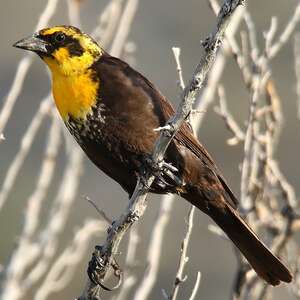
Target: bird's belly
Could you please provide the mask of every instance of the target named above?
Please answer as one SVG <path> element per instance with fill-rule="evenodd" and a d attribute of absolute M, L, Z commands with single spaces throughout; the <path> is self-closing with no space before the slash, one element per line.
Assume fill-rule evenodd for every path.
<path fill-rule="evenodd" d="M 124 160 L 120 157 L 119 159 L 110 151 L 101 143 L 88 139 L 84 139 L 81 145 L 82 148 L 91 161 L 101 170 L 107 175 L 113 179 L 121 185 L 123 189 L 127 191 L 130 195 L 132 193 L 135 187 L 137 178 L 133 166 L 130 166 L 127 161 Z"/>
<path fill-rule="evenodd" d="M 111 134 L 116 130 L 107 126 L 107 122 L 100 123 L 99 120 L 95 123 L 92 118 L 87 118 L 86 122 L 78 122 L 71 118 L 66 125 L 69 130 L 90 160 L 102 171 L 121 185 L 123 189 L 131 195 L 135 188 L 138 176 L 143 172 L 149 168 L 149 159 L 151 155 L 154 139 L 148 140 L 144 147 L 138 149 L 128 141 L 124 142 L 117 134 Z M 175 183 L 163 174 L 156 179 L 149 190 L 154 193 L 160 193 L 178 192 L 178 188 Z M 166 161 L 177 167 L 182 164 L 178 159 L 178 155 L 174 155 L 174 152 L 178 153 L 175 147 L 171 145 L 168 152 L 172 153 L 172 155 L 167 154 Z M 180 173 L 175 175 L 181 177 Z"/>
<path fill-rule="evenodd" d="M 103 135 L 100 128 L 94 128 L 92 123 L 80 124 L 71 119 L 66 125 L 68 129 L 90 160 L 102 171 L 117 182 L 130 194 L 134 190 L 136 183 L 136 174 L 135 169 L 137 166 L 129 163 L 129 158 L 132 158 L 132 154 L 123 152 L 118 145 L 106 139 Z"/>

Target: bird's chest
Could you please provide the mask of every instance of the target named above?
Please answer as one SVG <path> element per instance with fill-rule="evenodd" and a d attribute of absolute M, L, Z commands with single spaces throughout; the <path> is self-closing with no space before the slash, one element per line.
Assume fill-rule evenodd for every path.
<path fill-rule="evenodd" d="M 105 121 L 105 116 L 101 113 L 103 112 L 102 105 L 98 103 L 92 109 L 86 116 L 84 119 L 77 119 L 69 116 L 65 123 L 68 129 L 73 136 L 80 145 L 83 146 L 87 143 L 92 142 L 96 144 L 101 144 L 103 141 L 103 134 L 105 130 L 106 126 Z"/>
<path fill-rule="evenodd" d="M 61 116 L 65 122 L 72 118 L 76 120 L 85 120 L 92 111 L 97 102 L 97 95 L 98 91 L 99 83 L 93 80 L 90 71 L 85 71 L 87 72 L 74 76 L 66 76 L 59 73 L 58 72 L 53 74 L 53 82 L 52 86 L 54 99 L 59 112 Z"/>

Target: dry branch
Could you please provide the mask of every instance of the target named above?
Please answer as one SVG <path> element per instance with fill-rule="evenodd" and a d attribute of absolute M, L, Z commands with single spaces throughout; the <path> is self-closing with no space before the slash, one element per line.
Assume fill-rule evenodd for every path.
<path fill-rule="evenodd" d="M 4 130 L 8 120 L 11 114 L 16 101 L 22 89 L 25 79 L 25 78 L 32 63 L 33 55 L 31 54 L 26 54 L 21 60 L 18 65 L 16 73 L 14 77 L 14 80 L 2 107 L 0 111 L 0 137 L 4 138 Z M 40 16 L 39 20 L 35 28 L 35 32 L 36 31 L 46 26 L 53 15 L 55 13 L 58 0 L 48 0 L 47 4 L 44 10 Z"/>
<path fill-rule="evenodd" d="M 180 256 L 178 268 L 175 280 L 172 292 L 169 298 L 171 300 L 175 300 L 177 297 L 179 289 L 180 284 L 184 282 L 185 281 L 187 277 L 183 275 L 183 273 L 185 266 L 189 259 L 187 255 L 187 251 L 192 231 L 193 225 L 193 221 L 195 209 L 195 207 L 191 205 L 188 215 L 187 225 L 187 229 L 186 234 L 183 241 L 182 240 L 181 249 L 181 254 Z M 198 274 L 200 274 L 199 271 Z"/>
<path fill-rule="evenodd" d="M 202 110 L 207 109 L 212 102 L 214 93 L 225 66 L 226 59 L 229 53 L 228 49 L 229 47 L 228 43 L 226 42 L 220 50 L 208 76 L 208 82 L 198 97 L 200 99 L 197 102 L 195 110 Z M 149 270 L 145 272 L 143 280 L 138 290 L 146 290 L 144 287 L 146 286 L 148 292 L 141 295 L 146 296 L 141 299 L 146 299 L 150 292 L 149 289 L 150 284 L 147 282 L 151 281 L 151 288 L 157 279 L 157 275 L 158 269 L 153 267 L 160 259 L 163 252 L 158 249 L 151 255 L 149 250 L 147 256 L 152 258 L 148 260 Z M 169 221 L 171 211 L 176 195 L 165 195 L 161 200 L 162 202 L 159 211 L 159 216 L 154 225 L 154 227 L 158 227 L 161 218 L 167 218 Z M 243 15 L 243 7 L 241 7 L 232 17 L 230 22 L 226 31 L 226 35 L 232 36 L 237 30 Z M 175 59 L 179 80 L 178 82 L 182 91 L 185 86 L 182 74 L 182 70 L 179 59 L 180 53 L 180 48 L 172 48 Z M 161 234 L 155 234 L 156 230 L 151 233 L 150 241 L 157 245 L 160 244 L 166 232 L 166 222 L 164 226 L 159 226 Z M 205 114 L 197 114 L 197 119 L 189 118 L 195 133 L 199 130 L 202 124 Z M 168 298 L 167 292 L 163 291 L 167 300 Z"/>
<path fill-rule="evenodd" d="M 47 97 L 42 100 L 40 105 L 34 117 L 23 136 L 20 142 L 19 150 L 16 155 L 8 170 L 3 183 L 0 190 L 0 211 L 5 203 L 10 192 L 14 185 L 17 176 L 24 162 L 24 161 L 28 154 L 35 137 L 41 125 L 43 120 L 50 109 L 51 105 L 51 98 L 49 94 Z"/>
<path fill-rule="evenodd" d="M 207 77 L 209 71 L 215 60 L 217 52 L 222 42 L 225 30 L 232 14 L 235 10 L 244 1 L 228 1 L 224 2 L 217 19 L 217 24 L 212 32 L 203 43 L 205 53 L 197 66 L 192 79 L 185 90 L 183 91 L 182 100 L 174 116 L 166 123 L 166 129 L 162 130 L 159 138 L 155 144 L 152 159 L 152 168 L 157 169 L 163 160 L 164 154 L 169 144 L 182 124 L 189 115 L 193 104 L 199 91 L 202 87 Z M 119 245 L 125 233 L 143 214 L 147 206 L 146 199 L 149 189 L 155 178 L 151 171 L 147 171 L 138 181 L 134 192 L 125 211 L 110 227 L 105 244 L 96 248 L 94 255 L 98 260 L 97 281 L 103 280 L 111 265 L 114 260 L 113 254 L 118 252 Z M 89 282 L 86 289 L 80 299 L 95 299 L 99 298 L 99 286 L 92 282 Z"/>
<path fill-rule="evenodd" d="M 36 293 L 34 300 L 46 300 L 50 294 L 57 292 L 63 289 L 71 280 L 73 276 L 76 271 L 76 268 L 83 258 L 86 252 L 89 245 L 89 241 L 94 235 L 99 234 L 104 227 L 104 222 L 96 220 L 87 220 L 75 234 L 71 245 L 66 248 L 58 257 L 51 267 L 47 275 L 42 283 L 39 287 Z"/>
<path fill-rule="evenodd" d="M 242 35 L 242 52 L 232 37 L 228 40 L 233 56 L 241 70 L 246 86 L 250 94 L 249 114 L 244 142 L 244 153 L 241 184 L 241 206 L 251 226 L 256 231 L 267 232 L 268 244 L 278 256 L 287 248 L 287 244 L 291 239 L 297 214 L 298 205 L 293 187 L 288 182 L 281 172 L 279 165 L 274 155 L 282 125 L 281 102 L 271 73 L 270 62 L 288 40 L 299 19 L 299 4 L 283 32 L 284 38 L 280 37 L 278 42 L 273 42 L 275 33 L 277 29 L 277 20 L 273 18 L 269 29 L 264 35 L 266 41 L 262 52 L 258 46 L 255 25 L 250 14 L 247 10 L 244 16 L 247 32 Z M 237 254 L 238 262 L 238 269 L 233 290 L 233 299 L 263 299 L 270 290 L 268 286 L 262 283 L 242 258 L 240 254 Z M 233 123 L 230 115 L 224 107 L 218 111 L 237 140 L 241 140 L 240 132 Z"/>

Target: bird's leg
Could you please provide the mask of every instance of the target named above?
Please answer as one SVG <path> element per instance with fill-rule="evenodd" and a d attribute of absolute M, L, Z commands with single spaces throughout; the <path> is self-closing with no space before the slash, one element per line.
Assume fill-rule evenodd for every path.
<path fill-rule="evenodd" d="M 123 272 L 114 258 L 111 259 L 111 263 L 109 264 L 108 262 L 108 258 L 105 257 L 105 254 L 103 255 L 101 246 L 96 246 L 94 251 L 92 255 L 92 258 L 89 263 L 87 272 L 90 279 L 95 285 L 97 285 L 101 286 L 104 290 L 111 291 L 115 290 L 115 289 L 119 288 L 122 283 L 123 279 Z M 111 265 L 114 271 L 114 275 L 117 277 L 118 281 L 116 285 L 112 287 L 109 287 L 104 284 L 104 276 L 109 265 Z"/>

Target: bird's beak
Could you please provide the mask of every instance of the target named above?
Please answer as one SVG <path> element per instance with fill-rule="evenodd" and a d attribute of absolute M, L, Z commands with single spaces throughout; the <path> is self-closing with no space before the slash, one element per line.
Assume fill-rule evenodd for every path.
<path fill-rule="evenodd" d="M 31 51 L 39 53 L 42 53 L 47 54 L 50 46 L 48 43 L 40 38 L 35 34 L 31 36 L 23 39 L 13 44 L 13 47 L 15 47 Z"/>

